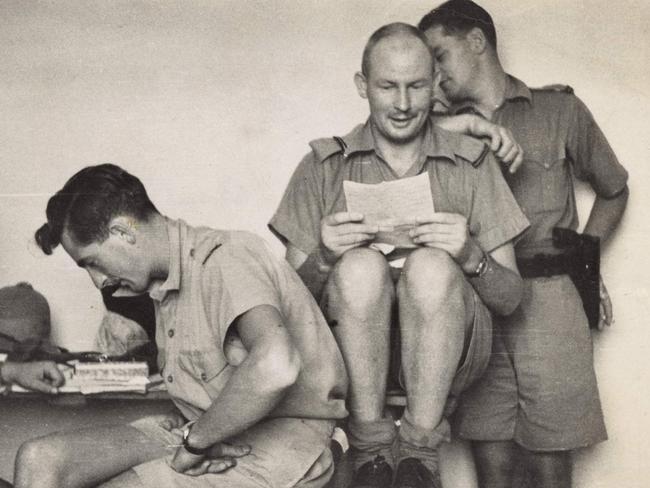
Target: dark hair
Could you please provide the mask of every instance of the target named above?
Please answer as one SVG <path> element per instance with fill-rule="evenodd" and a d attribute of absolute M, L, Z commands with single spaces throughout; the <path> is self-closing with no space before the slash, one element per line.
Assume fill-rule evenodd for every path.
<path fill-rule="evenodd" d="M 447 35 L 460 34 L 465 34 L 474 28 L 479 28 L 484 34 L 486 38 L 493 48 L 497 49 L 497 38 L 494 23 L 489 13 L 479 5 L 470 0 L 448 0 L 440 5 L 424 16 L 418 24 L 418 28 L 423 32 L 438 25 L 442 26 Z"/>
<path fill-rule="evenodd" d="M 374 47 L 383 39 L 401 34 L 405 34 L 410 35 L 422 41 L 422 42 L 429 52 L 430 50 L 427 40 L 422 31 L 412 25 L 406 23 L 396 22 L 381 27 L 372 34 L 366 44 L 363 52 L 361 69 L 363 76 L 368 76 L 370 67 L 370 56 Z"/>
<path fill-rule="evenodd" d="M 157 210 L 149 198 L 143 185 L 139 179 L 116 165 L 103 164 L 84 168 L 69 179 L 61 190 L 49 199 L 46 210 L 47 222 L 36 231 L 35 240 L 45 254 L 52 254 L 52 250 L 60 243 L 63 230 L 67 229 L 77 243 L 84 245 L 97 241 L 104 241 L 109 235 L 108 223 L 117 215 L 128 215 L 144 222 Z"/>

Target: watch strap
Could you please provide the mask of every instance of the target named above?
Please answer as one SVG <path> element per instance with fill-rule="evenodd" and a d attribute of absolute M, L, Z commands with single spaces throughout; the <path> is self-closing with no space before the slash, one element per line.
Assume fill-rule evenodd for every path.
<path fill-rule="evenodd" d="M 200 448 L 194 447 L 189 444 L 189 436 L 192 428 L 195 422 L 189 422 L 183 430 L 182 445 L 183 447 L 188 453 L 199 456 L 203 456 L 207 454 L 210 448 L 210 446 L 204 448 Z"/>

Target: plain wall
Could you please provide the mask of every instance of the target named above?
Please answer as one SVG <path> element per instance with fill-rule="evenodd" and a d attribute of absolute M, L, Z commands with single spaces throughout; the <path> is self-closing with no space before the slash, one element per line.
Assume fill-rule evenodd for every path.
<path fill-rule="evenodd" d="M 155 2 L 98 0 L 67 2 L 2 0 L 0 10 L 0 286 L 27 280 L 48 297 L 53 315 L 54 339 L 72 350 L 90 349 L 103 307 L 87 276 L 59 249 L 48 258 L 33 244 L 33 232 L 43 223 L 46 200 L 83 166 L 110 161 L 140 176 L 161 212 L 198 224 L 255 231 L 271 241 L 279 256 L 283 249 L 266 228 L 290 175 L 314 138 L 344 134 L 367 117 L 367 104 L 356 95 L 352 81 L 366 39 L 379 25 L 400 20 L 415 23 L 438 2 L 381 0 L 347 1 L 212 1 Z M 507 70 L 534 86 L 556 83 L 570 84 L 591 109 L 630 176 L 631 199 L 624 220 L 605 252 L 603 271 L 615 308 L 615 325 L 595 338 L 596 362 L 610 440 L 577 456 L 575 479 L 577 487 L 645 487 L 650 476 L 646 455 L 650 448 L 650 402 L 645 383 L 650 364 L 648 253 L 646 243 L 650 226 L 643 211 L 650 206 L 650 194 L 642 186 L 649 182 L 650 36 L 647 31 L 650 7 L 644 0 L 563 2 L 559 1 L 484 0 L 496 20 L 502 60 Z M 444 473 L 451 486 L 473 487 L 473 474 L 464 447 L 457 444 L 447 451 Z M 582 188 L 580 201 L 583 218 L 588 210 L 590 194 Z"/>

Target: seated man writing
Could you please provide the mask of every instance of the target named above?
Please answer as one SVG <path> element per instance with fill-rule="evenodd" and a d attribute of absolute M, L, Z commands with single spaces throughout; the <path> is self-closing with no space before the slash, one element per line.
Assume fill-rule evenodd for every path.
<path fill-rule="evenodd" d="M 81 487 L 97 485 L 143 487 L 236 487 L 324 485 L 332 474 L 329 445 L 335 421 L 346 416 L 345 400 L 347 377 L 337 345 L 313 298 L 287 263 L 275 259 L 260 238 L 245 232 L 218 231 L 167 218 L 156 210 L 140 180 L 115 165 L 87 167 L 73 176 L 47 203 L 47 222 L 36 233 L 36 241 L 47 255 L 60 243 L 76 264 L 85 269 L 97 288 L 116 287 L 122 292 L 151 294 L 156 310 L 156 340 L 159 352 L 158 363 L 170 396 L 183 418 L 144 418 L 130 425 L 118 425 L 58 433 L 30 441 L 21 447 L 16 460 L 15 486 L 20 487 Z"/>
<path fill-rule="evenodd" d="M 348 429 L 355 472 L 353 487 L 440 487 L 436 449 L 450 435 L 446 416 L 452 411 L 457 395 L 483 373 L 489 358 L 492 326 L 488 308 L 504 315 L 515 309 L 521 297 L 522 282 L 515 265 L 512 242 L 528 225 L 505 182 L 495 158 L 480 141 L 435 127 L 430 120 L 433 84 L 433 60 L 422 33 L 412 26 L 399 23 L 384 26 L 372 35 L 364 50 L 361 71 L 354 76 L 359 95 L 369 101 L 370 118 L 345 137 L 312 141 L 312 149 L 296 170 L 269 227 L 287 244 L 287 258 L 317 297 L 322 293 L 321 304 L 342 350 L 350 378 Z M 391 267 L 388 258 L 370 246 L 380 232 L 392 230 L 347 208 L 344 182 L 375 184 L 425 175 L 435 211 L 426 216 L 414 215 L 408 236 L 412 245 L 402 269 Z M 391 347 L 401 347 L 401 379 L 408 399 L 399 428 L 384 414 L 384 405 Z M 391 344 L 391 314 L 398 311 L 401 345 Z"/>

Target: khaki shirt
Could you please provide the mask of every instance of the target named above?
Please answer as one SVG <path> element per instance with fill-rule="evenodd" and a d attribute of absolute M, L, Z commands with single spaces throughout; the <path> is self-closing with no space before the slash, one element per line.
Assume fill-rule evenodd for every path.
<path fill-rule="evenodd" d="M 238 316 L 257 306 L 268 305 L 275 307 L 280 313 L 302 360 L 302 370 L 296 383 L 269 416 L 334 419 L 346 417 L 345 398 L 347 379 L 342 358 L 331 332 L 314 300 L 288 263 L 273 256 L 262 239 L 248 232 L 220 231 L 202 227 L 192 227 L 181 221 L 169 221 L 170 257 L 168 278 L 162 283 L 156 283 L 150 291 L 156 310 L 156 340 L 159 350 L 158 363 L 170 396 L 184 415 L 191 420 L 198 418 L 219 395 L 238 365 L 247 354 L 231 325 Z"/>
<path fill-rule="evenodd" d="M 578 229 L 578 220 L 572 175 L 591 184 L 597 195 L 607 198 L 615 196 L 625 188 L 628 176 L 626 170 L 621 166 L 604 136 L 587 108 L 568 86 L 558 86 L 531 90 L 521 81 L 508 75 L 504 103 L 497 109 L 492 118 L 494 122 L 509 129 L 524 151 L 524 163 L 514 175 L 504 175 L 514 195 L 532 225 L 516 244 L 517 257 L 531 257 L 539 253 L 555 253 L 552 242 L 552 228 L 559 227 Z M 452 112 L 478 112 L 469 106 L 453 107 Z"/>
<path fill-rule="evenodd" d="M 485 251 L 489 252 L 515 238 L 527 228 L 528 224 L 504 180 L 497 162 L 482 142 L 460 134 L 445 131 L 427 123 L 422 157 L 402 177 L 414 176 L 426 172 L 429 177 L 435 211 L 461 214 L 467 218 L 470 231 Z M 342 183 L 347 180 L 369 184 L 395 180 L 399 178 L 381 156 L 375 146 L 369 123 L 365 122 L 343 138 L 321 139 L 310 143 L 312 151 L 306 155 L 295 171 L 276 212 L 269 224 L 270 229 L 284 241 L 309 254 L 321 244 L 320 223 L 322 218 L 330 214 L 347 210 Z"/>

